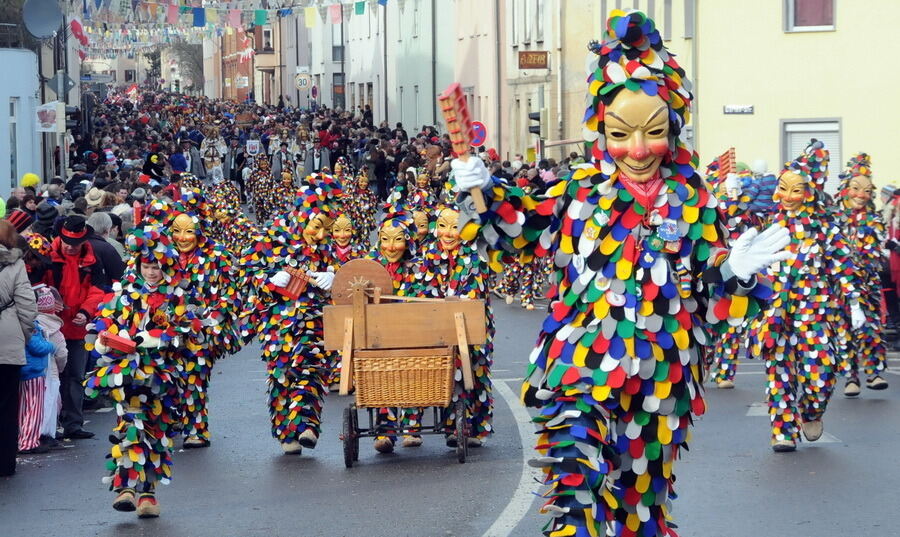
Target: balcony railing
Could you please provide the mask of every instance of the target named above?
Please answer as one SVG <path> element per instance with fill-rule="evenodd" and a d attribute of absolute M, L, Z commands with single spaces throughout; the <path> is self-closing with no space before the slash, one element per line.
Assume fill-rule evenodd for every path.
<path fill-rule="evenodd" d="M 26 47 L 25 36 L 23 31 L 21 25 L 6 23 L 0 23 L 0 48 L 22 48 Z"/>

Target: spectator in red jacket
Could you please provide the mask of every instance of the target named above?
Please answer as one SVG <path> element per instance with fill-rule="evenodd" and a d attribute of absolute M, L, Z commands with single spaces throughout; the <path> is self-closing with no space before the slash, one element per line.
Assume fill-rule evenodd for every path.
<path fill-rule="evenodd" d="M 85 325 L 93 318 L 105 292 L 111 289 L 111 282 L 95 256 L 93 249 L 88 241 L 89 230 L 82 215 L 70 215 L 63 223 L 59 235 L 51 244 L 52 285 L 57 288 L 62 296 L 64 308 L 59 314 L 63 322 L 61 331 L 66 341 L 69 359 L 61 377 L 62 410 L 60 420 L 66 438 L 81 439 L 92 438 L 94 434 L 83 429 L 83 382 L 86 371 L 87 355 L 84 345 L 86 330 Z"/>

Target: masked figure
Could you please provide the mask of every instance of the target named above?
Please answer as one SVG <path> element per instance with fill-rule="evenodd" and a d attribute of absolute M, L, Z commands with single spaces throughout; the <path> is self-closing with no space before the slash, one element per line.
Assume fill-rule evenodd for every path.
<path fill-rule="evenodd" d="M 375 231 L 376 225 L 375 217 L 378 211 L 379 203 L 376 195 L 369 187 L 369 179 L 365 168 L 362 168 L 356 178 L 355 185 L 351 185 L 349 198 L 350 202 L 349 209 L 351 213 L 353 221 L 357 224 L 359 236 L 368 245 L 370 236 Z"/>
<path fill-rule="evenodd" d="M 866 386 L 871 389 L 880 390 L 888 387 L 888 383 L 880 374 L 886 368 L 886 349 L 881 335 L 883 331 L 881 319 L 881 274 L 885 269 L 887 261 L 883 248 L 887 238 L 884 224 L 873 203 L 874 186 L 872 182 L 870 161 L 867 154 L 862 153 L 853 157 L 848 164 L 848 169 L 841 176 L 838 201 L 843 210 L 844 230 L 856 269 L 861 308 L 865 316 L 865 324 L 853 330 L 844 353 L 841 367 L 848 377 L 843 394 L 851 398 L 860 394 L 859 371 L 863 371 L 867 377 Z M 842 303 L 844 313 L 844 328 L 852 327 L 853 311 Z"/>
<path fill-rule="evenodd" d="M 386 268 L 391 277 L 393 284 L 392 294 L 400 296 L 420 296 L 420 288 L 416 279 L 417 267 L 421 261 L 415 257 L 417 249 L 415 240 L 416 236 L 416 226 L 410 214 L 405 211 L 387 208 L 379 226 L 376 245 L 366 257 L 376 260 Z M 374 446 L 378 452 L 389 453 L 393 451 L 396 440 L 396 431 L 405 424 L 418 423 L 420 412 L 405 408 L 401 414 L 399 426 L 393 409 L 382 408 L 378 410 L 377 423 L 385 434 L 376 438 Z M 421 437 L 407 436 L 404 440 L 404 447 L 415 447 L 421 444 Z"/>
<path fill-rule="evenodd" d="M 775 295 L 767 308 L 750 326 L 752 354 L 765 358 L 768 380 L 767 392 L 772 429 L 772 449 L 777 452 L 794 451 L 801 432 L 808 441 L 816 441 L 824 431 L 822 419 L 836 382 L 835 328 L 831 293 L 836 290 L 841 293 L 840 300 L 850 305 L 854 327 L 859 329 L 865 321 L 854 276 L 856 268 L 851 259 L 849 245 L 836 222 L 819 202 L 805 154 L 790 164 L 780 175 L 774 197 L 779 206 L 772 218 L 773 224 L 788 230 L 791 234 L 790 259 L 770 267 Z"/>
<path fill-rule="evenodd" d="M 257 222 L 262 224 L 268 221 L 278 210 L 283 204 L 283 200 L 278 200 L 278 186 L 269 168 L 269 162 L 265 156 L 261 155 L 254 159 L 254 168 L 247 181 L 247 188 L 251 195 Z"/>
<path fill-rule="evenodd" d="M 315 188 L 311 187 L 296 199 L 294 211 L 281 216 L 276 216 L 259 239 L 247 247 L 241 263 L 242 280 L 251 293 L 247 300 L 245 333 L 257 333 L 263 346 L 262 357 L 267 366 L 269 399 L 272 433 L 286 454 L 300 454 L 303 447 L 315 448 L 320 433 L 322 402 L 334 362 L 331 352 L 324 350 L 322 308 L 329 302 L 335 264 L 328 233 L 334 217 L 331 205 L 339 191 L 333 182 L 322 181 Z M 289 274 L 287 270 L 296 271 L 310 279 L 305 288 L 296 292 L 296 298 L 290 294 L 298 276 Z"/>
<path fill-rule="evenodd" d="M 200 153 L 203 157 L 207 176 L 213 179 L 213 183 L 220 183 L 224 178 L 222 167 L 228 149 L 224 139 L 221 135 L 218 127 L 211 127 L 207 136 L 201 141 Z"/>
<path fill-rule="evenodd" d="M 743 234 L 729 253 L 714 199 L 695 170 L 697 158 L 680 136 L 688 120 L 691 98 L 689 82 L 650 20 L 643 13 L 612 11 L 604 42 L 590 45 L 588 108 L 584 116 L 593 162 L 579 167 L 537 196 L 494 182 L 480 159 L 453 160 L 452 167 L 460 198 L 462 240 L 475 240 L 495 271 L 503 254 L 552 255 L 556 269 L 549 310 L 530 360 L 522 393 L 526 405 L 540 408 L 534 420 L 539 428 L 537 464 L 545 469 L 544 511 L 554 516 L 544 531 L 549 535 L 671 536 L 669 508 L 674 486 L 673 463 L 687 442 L 690 422 L 705 411 L 699 346 L 711 344 L 710 330 L 720 331 L 758 309 L 757 300 L 768 297 L 768 288 L 757 284 L 756 271 L 786 256 L 781 250 L 790 242 L 784 231 L 775 228 Z M 490 210 L 478 215 L 467 193 L 477 188 Z"/>
<path fill-rule="evenodd" d="M 493 400 L 490 373 L 492 362 L 494 327 L 493 311 L 490 304 L 490 298 L 486 290 L 486 279 L 489 271 L 485 262 L 481 260 L 473 244 L 461 240 L 458 227 L 459 213 L 455 207 L 447 206 L 437 208 L 435 228 L 436 240 L 430 244 L 424 255 L 424 269 L 419 272 L 420 285 L 424 295 L 435 298 L 459 297 L 486 300 L 487 338 L 485 345 L 471 347 L 470 353 L 474 374 L 474 388 L 469 392 L 464 391 L 460 383 L 456 384 L 453 397 L 454 403 L 462 398 L 466 403 L 471 430 L 468 440 L 469 446 L 480 447 L 492 432 L 492 416 Z M 457 439 L 452 428 L 455 421 L 454 405 L 450 405 L 446 417 L 447 443 L 448 447 L 456 447 Z"/>

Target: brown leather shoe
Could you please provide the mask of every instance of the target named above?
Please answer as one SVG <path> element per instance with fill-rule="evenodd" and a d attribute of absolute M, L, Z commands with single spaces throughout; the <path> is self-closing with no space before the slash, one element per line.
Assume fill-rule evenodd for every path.
<path fill-rule="evenodd" d="M 137 506 L 137 513 L 139 518 L 154 518 L 160 516 L 160 508 L 154 494 L 141 494 Z"/>
<path fill-rule="evenodd" d="M 135 511 L 136 507 L 135 502 L 135 494 L 134 490 L 125 488 L 121 490 L 113 502 L 113 508 L 118 511 L 127 512 Z"/>
<path fill-rule="evenodd" d="M 380 437 L 375 440 L 374 446 L 376 451 L 380 453 L 387 454 L 394 452 L 394 443 L 390 438 L 386 437 Z"/>

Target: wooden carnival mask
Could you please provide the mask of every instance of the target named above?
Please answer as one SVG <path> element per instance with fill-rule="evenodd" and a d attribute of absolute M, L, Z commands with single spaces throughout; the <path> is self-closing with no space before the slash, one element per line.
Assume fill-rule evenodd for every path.
<path fill-rule="evenodd" d="M 419 240 L 423 239 L 428 232 L 428 218 L 427 214 L 423 211 L 413 211 L 413 220 L 416 226 L 417 233 L 417 237 Z"/>
<path fill-rule="evenodd" d="M 785 171 L 780 176 L 776 190 L 773 195 L 773 199 L 780 204 L 782 208 L 788 211 L 795 211 L 804 205 L 807 195 L 808 188 L 806 179 L 801 175 L 791 171 Z"/>
<path fill-rule="evenodd" d="M 329 218 L 323 214 L 316 214 L 309 220 L 302 233 L 304 239 L 307 244 L 311 246 L 321 243 L 325 238 L 331 223 Z"/>
<path fill-rule="evenodd" d="M 368 188 L 369 183 L 369 179 L 366 173 L 361 173 L 358 177 L 357 181 L 359 186 L 364 189 Z"/>
<path fill-rule="evenodd" d="M 874 186 L 870 177 L 863 175 L 859 175 L 851 178 L 848 184 L 847 190 L 844 201 L 847 206 L 852 209 L 859 210 L 864 209 L 869 203 L 873 197 L 874 193 Z"/>
<path fill-rule="evenodd" d="M 173 240 L 178 251 L 182 253 L 189 253 L 196 249 L 198 243 L 197 228 L 196 224 L 190 216 L 182 213 L 175 218 L 171 225 L 171 231 Z"/>
<path fill-rule="evenodd" d="M 669 153 L 669 120 L 668 105 L 661 97 L 648 95 L 642 91 L 631 91 L 624 88 L 615 96 L 610 104 L 606 106 L 603 119 L 607 150 L 622 173 L 634 182 L 643 183 L 655 177 L 665 156 Z"/>
<path fill-rule="evenodd" d="M 407 247 L 406 228 L 400 225 L 395 225 L 393 221 L 388 221 L 381 225 L 379 232 L 379 250 L 382 255 L 388 262 L 393 263 L 400 261 L 406 251 Z"/>
<path fill-rule="evenodd" d="M 350 244 L 354 233 L 353 227 L 350 218 L 343 214 L 340 214 L 334 221 L 331 227 L 331 235 L 334 242 L 341 247 L 345 247 Z"/>
<path fill-rule="evenodd" d="M 427 172 L 423 172 L 418 175 L 416 179 L 416 183 L 418 187 L 423 189 L 428 187 L 430 182 L 430 177 Z"/>
<path fill-rule="evenodd" d="M 442 249 L 446 251 L 451 251 L 458 247 L 460 243 L 460 237 L 458 225 L 459 212 L 452 209 L 446 208 L 439 213 L 436 224 L 436 233 Z"/>

